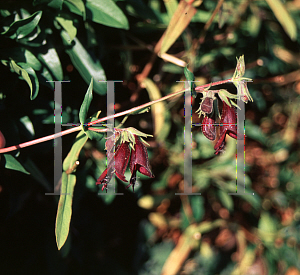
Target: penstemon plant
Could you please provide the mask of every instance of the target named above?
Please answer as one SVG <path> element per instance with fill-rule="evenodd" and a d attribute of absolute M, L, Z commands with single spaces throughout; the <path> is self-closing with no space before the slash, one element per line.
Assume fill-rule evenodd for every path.
<path fill-rule="evenodd" d="M 99 140 L 103 138 L 105 133 L 110 131 L 106 124 L 102 124 L 102 126 L 94 126 L 92 125 L 102 123 L 110 119 L 125 116 L 121 124 L 114 128 L 114 135 L 107 138 L 106 142 L 107 158 L 113 160 L 108 163 L 107 167 L 95 182 L 96 185 L 102 185 L 102 191 L 107 190 L 107 186 L 114 173 L 121 181 L 128 182 L 124 175 L 128 165 L 128 163 L 131 174 L 127 188 L 132 187 L 133 192 L 138 172 L 150 178 L 154 177 L 150 167 L 146 145 L 149 145 L 142 139 L 152 135 L 145 134 L 131 127 L 127 128 L 121 128 L 125 121 L 129 115 L 138 114 L 148 111 L 150 106 L 157 103 L 184 93 L 187 89 L 181 90 L 161 98 L 119 113 L 114 115 L 102 118 L 98 118 L 100 112 L 91 118 L 86 118 L 87 113 L 92 100 L 93 83 L 92 79 L 80 109 L 79 118 L 81 125 L 64 131 L 60 133 L 41 138 L 14 146 L 0 149 L 1 154 L 36 144 L 79 131 L 75 141 L 68 155 L 64 160 L 61 181 L 61 194 L 59 200 L 56 221 L 56 238 L 58 249 L 61 249 L 65 243 L 68 236 L 72 212 L 72 203 L 73 193 L 76 181 L 76 168 L 79 164 L 78 159 L 80 151 L 89 138 Z M 246 103 L 253 100 L 247 88 L 247 83 L 253 80 L 243 77 L 245 70 L 244 55 L 237 60 L 237 65 L 232 78 L 196 87 L 193 83 L 190 88 L 193 96 L 196 97 L 198 93 L 202 93 L 203 97 L 199 108 L 196 112 L 201 116 L 203 115 L 202 130 L 205 137 L 212 141 L 216 139 L 216 117 L 217 110 L 214 110 L 214 101 L 219 97 L 223 104 L 222 113 L 220 120 L 220 136 L 214 147 L 216 155 L 224 149 L 226 134 L 237 139 L 236 112 L 237 105 L 234 100 L 239 99 Z M 237 89 L 237 94 L 232 94 L 223 89 L 217 90 L 210 90 L 211 87 L 227 83 L 233 83 Z M 188 81 L 194 81 L 194 75 L 185 67 L 185 74 Z M 3 148 L 5 144 L 5 139 L 0 131 L 0 144 Z M 26 172 L 24 168 L 20 167 L 20 171 Z M 7 158 L 11 155 L 3 154 Z M 113 149 L 115 145 L 115 153 Z"/>

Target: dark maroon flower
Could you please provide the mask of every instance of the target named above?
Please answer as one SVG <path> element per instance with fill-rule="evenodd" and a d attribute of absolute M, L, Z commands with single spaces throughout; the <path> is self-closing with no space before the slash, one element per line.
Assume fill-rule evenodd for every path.
<path fill-rule="evenodd" d="M 127 181 L 124 175 L 125 172 L 129 161 L 130 154 L 129 143 L 125 142 L 119 145 L 118 145 L 116 149 L 115 158 L 110 161 L 107 169 L 104 170 L 104 171 L 98 179 L 96 183 L 97 184 L 104 184 L 102 188 L 102 192 L 106 187 L 107 189 L 107 185 L 111 179 L 113 173 L 121 180 L 125 182 L 127 182 Z M 107 147 L 108 153 L 109 156 L 111 154 L 110 149 L 112 148 Z M 113 166 L 115 160 L 115 169 L 113 169 Z"/>
<path fill-rule="evenodd" d="M 213 103 L 214 99 L 210 97 L 205 97 L 202 102 L 200 106 L 202 112 L 206 113 L 204 114 L 208 114 L 212 113 L 213 107 Z"/>
<path fill-rule="evenodd" d="M 125 187 L 128 188 L 132 185 L 133 186 L 133 190 L 134 192 L 134 187 L 136 180 L 136 172 L 138 171 L 142 174 L 152 178 L 154 178 L 154 176 L 151 171 L 150 165 L 149 163 L 147 150 L 145 146 L 141 141 L 138 136 L 135 135 L 135 142 L 134 151 L 132 148 L 131 153 L 130 166 L 130 170 L 132 174 L 130 181 L 130 184 Z"/>
<path fill-rule="evenodd" d="M 237 124 L 236 126 L 237 121 L 236 112 L 236 107 L 232 107 L 228 106 L 223 100 L 223 105 L 222 114 L 220 122 L 220 136 L 218 141 L 214 147 L 215 151 L 216 150 L 215 154 L 217 154 L 224 148 L 226 135 L 227 134 L 233 138 L 237 139 Z"/>
<path fill-rule="evenodd" d="M 202 131 L 206 138 L 208 138 L 210 140 L 214 141 L 216 137 L 216 129 L 214 125 L 215 121 L 215 120 L 206 116 L 203 120 L 202 123 Z"/>

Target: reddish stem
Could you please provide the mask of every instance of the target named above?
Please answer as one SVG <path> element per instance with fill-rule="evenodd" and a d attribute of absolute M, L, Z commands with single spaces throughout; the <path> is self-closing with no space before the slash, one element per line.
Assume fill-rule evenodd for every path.
<path fill-rule="evenodd" d="M 31 141 L 16 145 L 5 148 L 0 149 L 0 153 L 5 153 L 16 150 L 16 149 L 23 148 L 40 143 L 54 139 L 77 131 L 79 131 L 83 128 L 80 126 L 76 126 L 78 127 L 71 128 L 56 134 L 51 135 Z M 136 107 L 130 109 L 119 113 L 114 115 L 108 116 L 88 123 L 88 126 L 105 121 L 109 120 L 110 119 L 122 116 L 147 107 L 159 102 L 163 101 L 167 99 L 182 93 L 186 91 L 186 89 L 184 89 L 173 93 L 161 98 Z M 208 84 L 202 85 L 195 88 L 196 89 L 194 90 L 199 92 L 208 87 L 213 86 L 224 84 L 232 81 L 230 80 L 232 79 L 228 79 Z"/>
<path fill-rule="evenodd" d="M 77 127 L 72 128 L 61 132 L 41 138 L 37 139 L 17 145 L 12 146 L 5 148 L 0 149 L 0 153 L 4 153 L 16 150 L 16 149 L 23 148 L 40 143 L 54 139 L 73 132 L 79 131 L 81 128 L 81 126 L 77 126 Z"/>

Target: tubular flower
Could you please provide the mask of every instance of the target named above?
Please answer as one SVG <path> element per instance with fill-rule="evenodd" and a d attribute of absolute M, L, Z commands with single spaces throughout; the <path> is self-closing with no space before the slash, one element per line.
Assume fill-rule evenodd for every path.
<path fill-rule="evenodd" d="M 214 141 L 216 137 L 216 129 L 214 125 L 215 121 L 214 119 L 208 117 L 204 117 L 203 119 L 202 126 L 202 131 L 206 138 L 208 138 L 210 140 Z"/>
<path fill-rule="evenodd" d="M 104 170 L 104 171 L 98 179 L 96 183 L 97 184 L 103 184 L 102 191 L 106 188 L 107 188 L 107 185 L 111 179 L 113 173 L 121 180 L 125 182 L 127 182 L 127 181 L 124 175 L 125 172 L 129 161 L 130 153 L 129 144 L 128 142 L 124 142 L 117 146 L 115 156 L 115 158 L 112 158 L 108 165 L 108 168 Z M 113 146 L 107 146 L 108 154 L 109 157 L 112 153 L 110 151 L 112 147 Z M 110 140 L 108 140 L 106 145 L 111 144 Z M 115 166 L 113 169 L 113 165 L 115 161 Z"/>
<path fill-rule="evenodd" d="M 154 175 L 152 174 L 149 162 L 147 150 L 145 146 L 141 141 L 139 137 L 135 135 L 135 144 L 134 149 L 131 150 L 130 169 L 132 175 L 130 179 L 130 184 L 125 187 L 128 188 L 132 185 L 134 192 L 134 187 L 136 180 L 136 172 L 138 171 L 142 174 L 151 178 L 154 178 Z"/>
<path fill-rule="evenodd" d="M 223 107 L 222 114 L 220 122 L 220 136 L 218 141 L 214 147 L 215 151 L 216 150 L 215 154 L 217 154 L 224 148 L 226 135 L 227 134 L 233 138 L 237 139 L 237 127 L 236 122 L 237 124 L 236 115 L 236 111 L 235 107 L 231 107 L 228 105 L 223 101 Z"/>

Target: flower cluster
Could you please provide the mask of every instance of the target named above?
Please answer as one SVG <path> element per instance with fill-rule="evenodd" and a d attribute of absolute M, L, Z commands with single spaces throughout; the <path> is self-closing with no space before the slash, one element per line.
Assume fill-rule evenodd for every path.
<path fill-rule="evenodd" d="M 223 103 L 222 114 L 220 120 L 220 134 L 219 138 L 214 147 L 215 151 L 215 154 L 219 154 L 224 148 L 225 144 L 225 139 L 227 134 L 231 137 L 237 139 L 237 115 L 236 111 L 237 105 L 233 100 L 240 99 L 246 103 L 253 100 L 248 90 L 246 82 L 252 81 L 251 79 L 243 77 L 245 70 L 244 56 L 241 56 L 238 60 L 236 69 L 232 78 L 231 81 L 237 88 L 237 95 L 232 94 L 227 91 L 223 89 L 219 90 L 210 90 L 209 91 L 210 87 L 201 91 L 203 97 L 199 108 L 196 112 L 199 114 L 199 118 L 203 113 L 204 117 L 202 123 L 202 131 L 205 137 L 212 141 L 216 140 L 216 135 L 215 118 L 216 116 L 213 112 L 214 108 L 213 104 L 215 99 L 216 99 L 215 95 L 216 93 Z"/>
<path fill-rule="evenodd" d="M 225 141 L 226 135 L 227 134 L 233 138 L 237 139 L 237 124 L 236 109 L 234 106 L 230 106 L 223 101 L 223 106 L 222 113 L 220 121 L 220 135 L 218 140 L 214 147 L 215 151 L 215 154 L 219 154 L 223 149 L 225 145 Z M 215 121 L 214 117 L 210 117 L 206 116 L 203 118 L 202 127 L 202 131 L 205 137 L 212 141 L 216 140 L 216 132 Z"/>
<path fill-rule="evenodd" d="M 118 130 L 115 134 L 115 136 L 110 137 L 106 142 L 106 147 L 108 159 L 110 159 L 108 166 L 97 180 L 96 184 L 103 184 L 102 191 L 107 188 L 107 186 L 112 177 L 113 173 L 122 181 L 127 182 L 127 181 L 124 175 L 130 159 L 130 163 L 129 166 L 131 174 L 130 183 L 125 187 L 128 188 L 132 186 L 134 192 L 134 187 L 136 180 L 136 175 L 137 171 L 144 175 L 154 179 L 154 176 L 151 171 L 150 165 L 149 163 L 147 150 L 144 144 L 146 142 L 139 136 L 148 136 L 140 132 L 135 129 L 131 128 L 128 130 Z M 115 155 L 113 151 L 113 146 L 118 140 L 120 144 L 116 146 Z M 131 152 L 129 151 L 131 146 Z"/>

